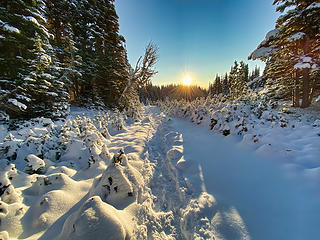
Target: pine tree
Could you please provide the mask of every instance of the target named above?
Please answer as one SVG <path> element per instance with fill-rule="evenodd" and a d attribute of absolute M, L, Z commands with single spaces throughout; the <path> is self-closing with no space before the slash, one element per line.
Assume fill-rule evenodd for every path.
<path fill-rule="evenodd" d="M 230 84 L 229 90 L 229 94 L 231 98 L 231 99 L 235 99 L 237 96 L 237 90 L 238 78 L 239 70 L 238 68 L 239 66 L 237 61 L 235 61 L 233 66 L 231 68 L 228 79 L 229 79 L 229 86 Z"/>
<path fill-rule="evenodd" d="M 56 58 L 54 60 L 56 67 L 55 72 L 59 81 L 63 82 L 68 89 L 70 93 L 70 101 L 73 102 L 80 98 L 80 93 L 82 77 L 83 72 L 81 66 L 82 68 L 82 59 L 78 52 L 75 41 L 74 36 L 73 30 L 71 25 L 72 17 L 71 13 L 75 12 L 75 6 L 72 1 L 56 0 L 46 0 L 46 16 L 48 20 L 48 29 L 54 36 L 50 41 L 55 53 Z"/>
<path fill-rule="evenodd" d="M 320 20 L 320 7 L 318 1 L 297 0 L 293 1 L 283 0 L 275 0 L 273 4 L 278 6 L 276 10 L 284 14 L 277 19 L 276 29 L 268 33 L 265 39 L 249 57 L 253 59 L 258 58 L 268 62 L 268 69 L 267 74 L 272 78 L 280 79 L 284 89 L 287 89 L 287 94 L 291 94 L 292 98 L 293 106 L 300 106 L 300 93 L 302 97 L 301 107 L 308 107 L 311 102 L 313 94 L 319 81 L 320 61 L 320 32 L 319 28 Z"/>
<path fill-rule="evenodd" d="M 245 64 L 242 60 L 240 63 L 238 79 L 237 78 L 236 95 L 237 97 L 242 96 L 246 88 L 246 84 L 248 81 L 249 71 L 248 64 Z"/>
<path fill-rule="evenodd" d="M 0 7 L 0 80 L 1 78 L 0 87 L 1 94 L 0 101 L 0 108 L 12 117 L 19 118 L 27 118 L 45 115 L 56 115 L 56 111 L 60 108 L 59 104 L 65 102 L 67 96 L 63 90 L 57 92 L 57 89 L 61 89 L 60 83 L 50 74 L 50 68 L 52 61 L 52 48 L 49 42 L 50 35 L 46 27 L 46 19 L 43 18 L 44 12 L 44 2 L 40 0 L 28 0 L 26 1 L 13 0 L 9 1 L 2 1 Z"/>
<path fill-rule="evenodd" d="M 223 95 L 228 95 L 229 93 L 230 85 L 229 81 L 228 74 L 226 73 L 223 80 L 222 89 L 223 89 L 222 91 Z"/>
<path fill-rule="evenodd" d="M 97 0 L 95 8 L 98 14 L 98 16 L 94 31 L 100 34 L 95 36 L 96 41 L 95 46 L 97 58 L 96 62 L 97 64 L 97 71 L 95 83 L 98 88 L 98 92 L 102 97 L 105 103 L 117 104 L 126 85 L 129 77 L 129 69 L 130 67 L 127 58 L 126 51 L 124 47 L 125 39 L 119 33 L 119 26 L 118 19 L 113 1 Z"/>

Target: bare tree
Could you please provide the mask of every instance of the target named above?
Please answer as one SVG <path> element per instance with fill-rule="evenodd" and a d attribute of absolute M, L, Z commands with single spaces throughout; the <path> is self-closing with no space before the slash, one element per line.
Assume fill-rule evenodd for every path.
<path fill-rule="evenodd" d="M 150 42 L 146 47 L 144 57 L 140 56 L 136 64 L 135 69 L 131 68 L 129 72 L 129 79 L 127 84 L 123 92 L 121 97 L 128 95 L 132 92 L 136 90 L 137 88 L 145 86 L 150 83 L 151 79 L 157 72 L 154 67 L 158 59 L 158 48 L 154 43 Z"/>

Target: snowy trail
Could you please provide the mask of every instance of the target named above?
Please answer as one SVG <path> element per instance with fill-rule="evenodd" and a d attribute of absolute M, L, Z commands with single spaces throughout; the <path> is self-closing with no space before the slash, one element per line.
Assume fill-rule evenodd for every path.
<path fill-rule="evenodd" d="M 234 143 L 221 136 L 214 135 L 206 128 L 189 123 L 185 120 L 177 119 L 172 119 L 171 127 L 183 136 L 184 156 L 185 160 L 191 162 L 190 166 L 183 174 L 188 177 L 202 179 L 202 189 L 213 195 L 216 199 L 218 203 L 218 209 L 224 212 L 228 215 L 229 208 L 237 211 L 242 219 L 251 239 L 317 239 L 317 228 L 320 209 L 318 201 L 319 197 L 301 189 L 297 183 L 284 177 L 284 169 L 267 159 L 260 159 L 242 150 Z M 224 239 L 237 239 L 229 233 L 227 225 L 223 225 L 220 229 Z M 201 171 L 200 176 L 196 176 L 194 169 L 199 168 Z"/>

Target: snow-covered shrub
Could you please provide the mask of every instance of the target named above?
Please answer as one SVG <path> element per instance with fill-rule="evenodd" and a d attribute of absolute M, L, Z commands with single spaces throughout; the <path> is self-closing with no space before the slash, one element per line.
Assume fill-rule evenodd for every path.
<path fill-rule="evenodd" d="M 4 163 L 0 164 L 2 170 L 0 173 L 0 200 L 8 204 L 20 201 L 19 193 L 17 192 L 11 183 L 11 182 L 17 175 L 17 171 L 14 164 L 11 164 L 7 165 Z"/>
<path fill-rule="evenodd" d="M 210 129 L 225 136 L 232 134 L 243 135 L 249 131 L 253 131 L 253 129 L 256 124 L 278 126 L 284 128 L 289 126 L 288 118 L 285 113 L 278 112 L 273 102 L 267 101 L 264 97 L 260 97 L 255 93 L 251 93 L 246 96 L 242 96 L 238 99 L 234 100 L 229 100 L 224 96 L 220 95 L 210 99 L 200 99 L 190 102 L 172 100 L 174 101 L 167 100 L 157 103 L 159 107 L 169 115 L 173 116 L 186 118 L 195 123 L 200 124 L 202 123 L 208 125 Z"/>
<path fill-rule="evenodd" d="M 93 119 L 93 123 L 100 132 L 106 139 L 110 139 L 111 136 L 110 135 L 108 129 L 110 122 L 110 112 L 107 112 L 103 114 L 99 112 Z"/>
<path fill-rule="evenodd" d="M 140 101 L 138 99 L 134 98 L 132 99 L 130 99 L 128 103 L 123 112 L 128 118 L 132 118 L 134 120 L 139 120 L 141 117 L 142 109 L 142 105 Z"/>
<path fill-rule="evenodd" d="M 43 174 L 45 171 L 45 163 L 42 159 L 38 157 L 33 154 L 29 154 L 25 159 L 27 161 L 27 165 L 25 169 L 25 172 L 29 174 L 35 174 L 35 173 L 39 174 Z"/>
<path fill-rule="evenodd" d="M 17 151 L 19 148 L 21 144 L 22 140 L 18 139 L 15 138 L 12 133 L 10 133 L 4 138 L 4 142 L 2 143 L 0 143 L 0 158 L 5 158 L 10 161 L 13 160 L 15 160 L 17 157 Z"/>
<path fill-rule="evenodd" d="M 123 113 L 112 114 L 113 122 L 111 119 L 110 112 L 98 114 L 92 118 L 78 116 L 74 119 L 68 119 L 64 122 L 52 122 L 52 120 L 47 118 L 39 118 L 22 122 L 14 129 L 9 130 L 5 127 L 0 128 L 5 130 L 0 137 L 4 140 L 0 142 L 0 161 L 16 162 L 17 168 L 30 174 L 39 173 L 44 173 L 49 166 L 41 166 L 41 168 L 35 169 L 35 163 L 30 163 L 29 156 L 33 156 L 33 159 L 41 159 L 41 164 L 48 163 L 57 163 L 66 161 L 68 166 L 72 168 L 82 169 L 86 169 L 98 162 L 102 161 L 108 164 L 112 158 L 107 147 L 110 138 L 109 129 L 112 129 L 114 133 L 125 126 Z"/>
<path fill-rule="evenodd" d="M 100 114 L 101 115 L 96 116 L 93 122 L 90 118 L 78 116 L 75 120 L 68 120 L 63 126 L 61 130 L 61 137 L 60 139 L 62 146 L 60 161 L 68 161 L 71 167 L 87 168 L 91 166 L 100 160 L 110 161 L 110 155 L 106 146 L 109 142 L 110 135 L 107 129 L 108 124 L 104 120 L 108 115 L 104 116 Z M 103 132 L 101 133 L 98 128 L 105 128 Z"/>
<path fill-rule="evenodd" d="M 139 172 L 135 168 L 130 165 L 126 155 L 122 149 L 120 149 L 119 153 L 115 155 L 113 159 L 113 163 L 108 165 L 106 170 L 103 172 L 101 177 L 97 178 L 90 192 L 90 196 L 99 196 L 103 201 L 108 203 L 116 207 L 126 204 L 130 203 L 135 200 L 140 189 L 143 185 L 143 178 Z"/>
<path fill-rule="evenodd" d="M 116 109 L 111 117 L 111 121 L 110 119 L 112 130 L 118 131 L 123 129 L 125 125 L 125 121 L 127 118 L 127 116 L 122 112 L 121 112 L 117 109 Z"/>

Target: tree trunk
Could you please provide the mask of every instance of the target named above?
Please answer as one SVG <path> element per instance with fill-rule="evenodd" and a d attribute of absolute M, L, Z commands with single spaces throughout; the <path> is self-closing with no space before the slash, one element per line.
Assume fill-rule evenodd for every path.
<path fill-rule="evenodd" d="M 295 80 L 293 89 L 292 94 L 292 101 L 293 107 L 298 107 L 300 106 L 299 95 L 300 95 L 299 92 L 300 91 L 299 86 L 299 75 L 298 71 L 295 71 L 294 74 L 294 78 Z"/>
<path fill-rule="evenodd" d="M 310 96 L 310 69 L 303 69 L 302 72 L 302 77 L 303 75 L 302 82 L 302 101 L 301 108 L 305 108 L 311 105 L 309 100 Z M 307 56 L 310 52 L 311 48 L 310 50 L 311 45 L 309 37 L 308 37 L 302 42 L 303 46 L 303 51 L 305 56 Z"/>
<path fill-rule="evenodd" d="M 311 82 L 311 87 L 309 97 L 309 105 L 311 105 L 312 101 L 316 86 L 316 79 L 313 79 Z"/>
<path fill-rule="evenodd" d="M 309 98 L 310 96 L 310 82 L 309 69 L 303 69 L 302 89 L 302 101 L 301 108 L 305 108 L 309 106 L 310 106 Z"/>

